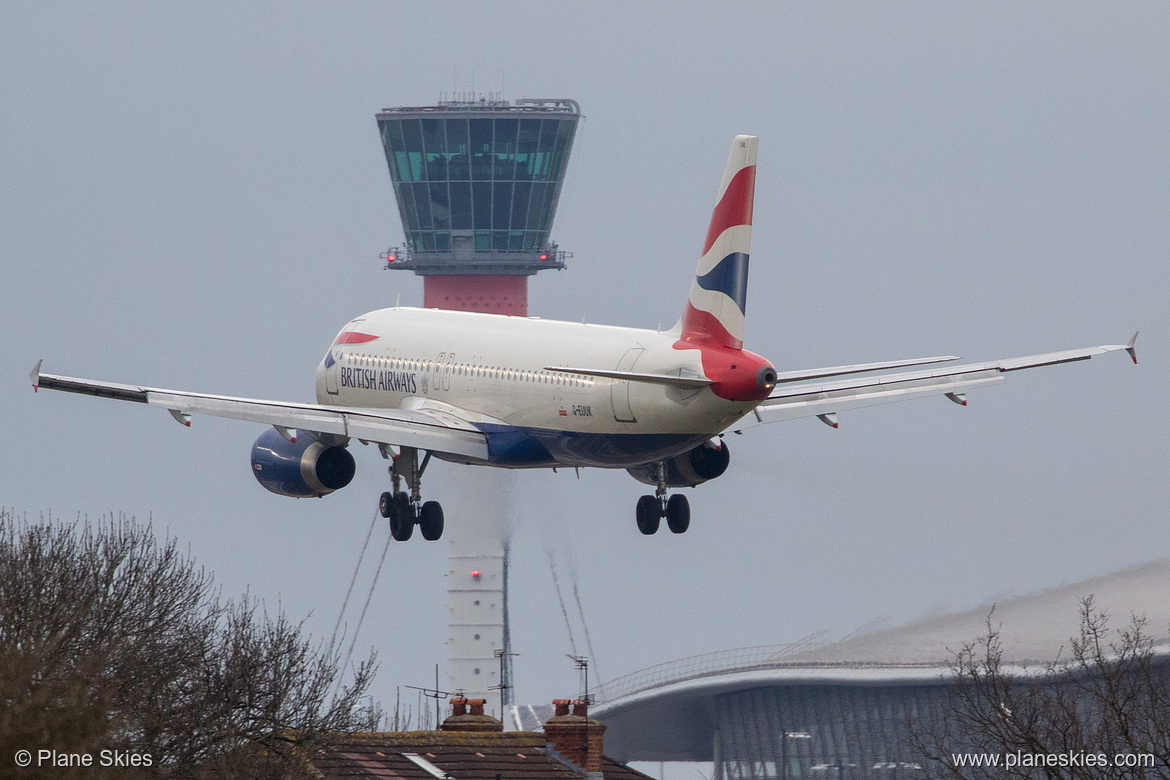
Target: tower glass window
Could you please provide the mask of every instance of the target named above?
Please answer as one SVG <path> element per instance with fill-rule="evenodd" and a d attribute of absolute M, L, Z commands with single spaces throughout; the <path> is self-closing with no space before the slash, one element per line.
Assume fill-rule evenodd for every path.
<path fill-rule="evenodd" d="M 502 101 L 448 102 L 435 107 L 387 109 L 377 116 L 380 132 L 409 250 L 417 255 L 469 252 L 475 254 L 537 255 L 546 249 L 580 110 L 570 101 L 548 101 L 554 104 L 511 105 Z"/>

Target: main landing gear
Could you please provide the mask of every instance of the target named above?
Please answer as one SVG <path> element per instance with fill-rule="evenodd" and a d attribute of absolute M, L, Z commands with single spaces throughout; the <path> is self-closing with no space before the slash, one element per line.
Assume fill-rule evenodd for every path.
<path fill-rule="evenodd" d="M 665 464 L 661 463 L 658 466 L 658 484 L 655 496 L 645 495 L 639 498 L 636 507 L 636 518 L 638 529 L 647 536 L 656 533 L 659 528 L 661 519 L 665 516 L 669 530 L 677 534 L 685 533 L 690 523 L 690 512 L 689 503 L 685 495 L 676 494 L 668 498 L 665 480 Z"/>
<path fill-rule="evenodd" d="M 398 541 L 405 541 L 411 538 L 415 525 L 418 525 L 424 539 L 431 541 L 441 538 L 444 527 L 444 514 L 439 502 L 433 501 L 422 502 L 420 494 L 421 477 L 432 455 L 426 452 L 420 466 L 417 447 L 402 447 L 400 453 L 393 456 L 389 471 L 392 483 L 392 491 L 382 493 L 379 500 L 379 511 L 382 517 L 389 519 L 391 536 Z M 407 483 L 409 494 L 399 489 L 403 480 Z"/>

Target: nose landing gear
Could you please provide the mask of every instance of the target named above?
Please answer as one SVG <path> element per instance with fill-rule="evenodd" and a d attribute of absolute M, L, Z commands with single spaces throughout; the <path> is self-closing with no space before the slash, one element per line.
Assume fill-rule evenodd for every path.
<path fill-rule="evenodd" d="M 392 464 L 389 469 L 393 490 L 381 494 L 379 501 L 379 513 L 389 521 L 391 535 L 397 542 L 411 539 L 415 525 L 419 526 L 422 537 L 430 542 L 441 538 L 444 527 L 444 514 L 439 502 L 433 501 L 422 502 L 420 493 L 421 477 L 432 456 L 428 451 L 419 465 L 418 450 L 412 447 L 402 447 L 400 452 L 392 456 Z M 410 490 L 409 494 L 399 488 L 404 478 Z"/>
<path fill-rule="evenodd" d="M 689 528 L 690 520 L 689 502 L 685 495 L 676 494 L 668 498 L 665 480 L 665 463 L 658 463 L 658 484 L 655 496 L 645 495 L 639 498 L 636 507 L 636 520 L 638 528 L 644 535 L 651 535 L 657 532 L 662 518 L 666 518 L 668 527 L 672 533 L 682 534 Z"/>

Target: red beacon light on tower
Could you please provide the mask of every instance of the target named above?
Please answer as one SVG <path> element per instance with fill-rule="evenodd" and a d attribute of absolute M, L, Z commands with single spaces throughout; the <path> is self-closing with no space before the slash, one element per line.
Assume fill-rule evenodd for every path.
<path fill-rule="evenodd" d="M 471 575 L 473 579 L 477 580 L 480 578 L 481 574 L 480 570 L 476 569 L 471 571 Z"/>
<path fill-rule="evenodd" d="M 399 250 L 397 247 L 393 247 L 379 255 L 381 259 L 385 261 L 385 268 L 389 269 L 391 265 L 399 261 Z"/>

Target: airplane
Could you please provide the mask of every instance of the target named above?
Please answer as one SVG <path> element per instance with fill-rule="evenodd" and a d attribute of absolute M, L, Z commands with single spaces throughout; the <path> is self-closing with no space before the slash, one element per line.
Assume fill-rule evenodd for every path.
<path fill-rule="evenodd" d="M 316 369 L 316 404 L 250 399 L 96 381 L 42 373 L 39 361 L 30 376 L 35 387 L 161 406 L 187 427 L 197 413 L 268 424 L 251 448 L 253 475 L 269 491 L 290 497 L 321 497 L 350 484 L 356 469 L 349 443 L 375 444 L 390 464 L 391 490 L 381 493 L 378 507 L 396 541 L 408 540 L 417 525 L 425 540 L 440 539 L 445 517 L 440 502 L 421 499 L 421 479 L 432 457 L 455 463 L 511 469 L 589 467 L 627 470 L 634 478 L 656 489 L 636 502 L 635 521 L 642 534 L 655 534 L 664 518 L 671 532 L 684 533 L 691 524 L 687 496 L 668 489 L 696 486 L 724 474 L 731 460 L 724 434 L 751 425 L 815 416 L 836 429 L 838 412 L 939 394 L 965 407 L 967 391 L 1000 383 L 1013 371 L 1086 359 L 1125 349 L 1136 364 L 1136 332 L 1129 342 L 962 365 L 938 366 L 960 358 L 945 356 L 779 372 L 769 360 L 743 348 L 758 138 L 741 134 L 734 139 L 700 257 L 679 322 L 665 331 L 467 312 L 395 306 L 363 314 L 343 326 Z"/>

